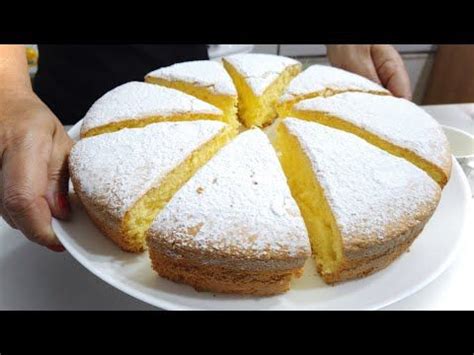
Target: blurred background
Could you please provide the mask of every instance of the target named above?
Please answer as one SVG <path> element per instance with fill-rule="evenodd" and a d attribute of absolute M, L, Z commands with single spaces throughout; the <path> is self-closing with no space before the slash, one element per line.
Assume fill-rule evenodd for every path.
<path fill-rule="evenodd" d="M 395 45 L 404 60 L 411 82 L 413 94 L 413 101 L 418 104 L 430 105 L 474 102 L 474 45 L 441 45 L 419 44 L 417 45 Z M 293 57 L 301 61 L 304 67 L 314 64 L 329 64 L 326 55 L 326 47 L 322 45 L 298 45 L 276 44 L 267 44 L 263 45 L 209 45 L 209 57 L 214 58 L 232 54 L 248 52 L 276 54 Z M 30 67 L 30 74 L 34 78 L 36 71 L 39 55 L 36 45 L 30 44 L 27 48 L 27 55 Z"/>

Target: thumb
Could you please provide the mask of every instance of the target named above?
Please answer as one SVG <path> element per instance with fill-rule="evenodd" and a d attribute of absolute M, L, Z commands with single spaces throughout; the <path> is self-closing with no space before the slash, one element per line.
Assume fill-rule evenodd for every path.
<path fill-rule="evenodd" d="M 360 60 L 360 63 L 356 64 L 352 70 L 350 70 L 380 85 L 382 84 L 377 73 L 376 67 L 375 67 L 373 62 L 371 60 L 363 59 L 365 60 Z"/>
<path fill-rule="evenodd" d="M 54 138 L 54 144 L 48 166 L 48 185 L 46 197 L 53 216 L 59 219 L 65 219 L 69 218 L 70 212 L 70 207 L 68 197 L 68 189 L 69 177 L 67 159 L 70 150 L 73 144 L 72 140 L 64 133 L 64 137 L 61 133 L 59 138 Z"/>
<path fill-rule="evenodd" d="M 385 87 L 395 96 L 402 97 L 410 100 L 412 96 L 409 77 L 402 59 L 394 47 L 389 45 L 374 45 L 372 48 L 372 58 L 377 71 L 377 73 L 384 87 Z"/>

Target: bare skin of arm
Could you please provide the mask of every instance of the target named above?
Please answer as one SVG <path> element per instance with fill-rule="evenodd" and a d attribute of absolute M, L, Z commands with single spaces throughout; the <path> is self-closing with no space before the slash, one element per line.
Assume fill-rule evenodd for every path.
<path fill-rule="evenodd" d="M 412 96 L 409 78 L 405 66 L 401 57 L 395 48 L 390 45 L 327 45 L 327 52 L 328 58 L 332 65 L 355 73 L 365 77 L 383 86 L 395 96 L 405 98 L 411 100 Z"/>
<path fill-rule="evenodd" d="M 68 136 L 59 120 L 35 94 L 31 86 L 24 46 L 0 45 L 0 213 L 10 226 L 19 230 L 29 239 L 54 251 L 64 251 L 51 226 L 52 217 L 63 219 L 68 218 L 70 211 L 67 195 L 68 182 L 67 157 L 73 143 Z"/>

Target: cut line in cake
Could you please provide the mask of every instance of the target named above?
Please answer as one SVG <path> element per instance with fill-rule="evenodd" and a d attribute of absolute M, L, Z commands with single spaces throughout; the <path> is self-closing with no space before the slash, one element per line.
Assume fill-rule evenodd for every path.
<path fill-rule="evenodd" d="M 279 117 L 285 117 L 289 115 L 293 106 L 297 103 L 303 100 L 316 97 L 326 97 L 345 92 L 363 92 L 381 95 L 391 95 L 390 92 L 378 84 L 364 77 L 339 68 L 323 65 L 316 64 L 308 67 L 291 81 L 279 99 L 276 105 Z"/>
<path fill-rule="evenodd" d="M 363 277 L 387 266 L 407 249 L 421 231 L 435 210 L 440 198 L 441 189 L 425 172 L 403 159 L 394 156 L 349 133 L 312 122 L 287 117 L 277 128 L 276 146 L 293 195 L 299 206 L 307 227 L 316 261 L 318 272 L 326 283 L 333 283 Z"/>
<path fill-rule="evenodd" d="M 105 94 L 94 103 L 85 115 L 81 129 L 81 138 L 88 137 L 100 134 L 113 132 L 125 128 L 132 128 L 143 127 L 152 123 L 167 121 L 217 120 L 224 121 L 224 115 L 220 109 L 183 92 L 165 87 L 143 82 L 128 82 L 113 89 Z"/>
<path fill-rule="evenodd" d="M 91 218 L 101 231 L 125 251 L 134 252 L 144 251 L 145 245 L 144 235 L 155 216 L 180 187 L 223 146 L 236 134 L 235 129 L 221 122 L 211 121 L 194 121 L 190 122 L 164 122 L 152 124 L 143 128 L 123 129 L 117 132 L 108 133 L 81 140 L 73 146 L 69 160 L 69 169 L 76 193 Z"/>
<path fill-rule="evenodd" d="M 293 59 L 281 56 L 266 54 L 237 54 L 222 58 L 224 66 L 230 75 L 237 89 L 239 98 L 238 103 L 238 110 L 239 118 L 244 125 L 248 128 L 255 126 L 260 127 L 270 124 L 277 116 L 276 108 L 275 106 L 278 99 L 288 84 L 301 70 L 301 63 Z"/>
<path fill-rule="evenodd" d="M 408 100 L 391 96 L 381 96 L 358 92 L 340 93 L 327 98 L 315 98 L 304 100 L 295 105 L 291 113 L 292 117 L 313 121 L 355 134 L 382 149 L 392 154 L 406 159 L 428 173 L 442 188 L 448 182 L 451 170 L 451 156 L 447 139 L 440 125 L 424 110 Z"/>
<path fill-rule="evenodd" d="M 215 106 L 222 110 L 224 114 L 223 121 L 236 127 L 240 125 L 237 115 L 238 95 L 231 78 L 221 63 L 219 62 L 207 60 L 199 60 L 179 63 L 152 71 L 145 76 L 145 81 L 149 83 L 156 84 L 182 91 L 199 99 Z"/>
<path fill-rule="evenodd" d="M 223 148 L 180 189 L 155 219 L 148 233 L 147 239 L 153 267 L 161 277 L 188 284 L 201 291 L 262 295 L 269 295 L 288 291 L 291 278 L 301 275 L 306 258 L 310 256 L 310 247 L 305 226 L 299 210 L 291 194 L 276 154 L 265 134 L 260 129 L 252 129 L 240 134 L 231 142 Z"/>

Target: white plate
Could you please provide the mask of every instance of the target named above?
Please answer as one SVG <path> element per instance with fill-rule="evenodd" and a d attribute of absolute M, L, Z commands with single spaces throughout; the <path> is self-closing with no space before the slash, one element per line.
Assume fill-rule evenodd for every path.
<path fill-rule="evenodd" d="M 453 159 L 453 169 L 451 178 L 444 190 L 441 201 L 434 215 L 408 252 L 403 255 L 387 268 L 369 277 L 332 286 L 326 285 L 317 275 L 311 260 L 306 263 L 303 277 L 294 281 L 290 291 L 282 295 L 261 298 L 214 294 L 198 292 L 189 286 L 178 284 L 159 277 L 151 268 L 147 254 L 136 255 L 123 252 L 97 230 L 71 193 L 73 213 L 72 219 L 68 222 L 53 220 L 53 227 L 64 246 L 84 267 L 109 284 L 138 299 L 164 309 L 358 309 L 378 309 L 400 300 L 414 293 L 427 285 L 442 273 L 454 258 L 464 232 L 470 196 L 467 181 L 458 163 Z M 74 138 L 78 138 L 81 121 L 68 132 Z"/>

